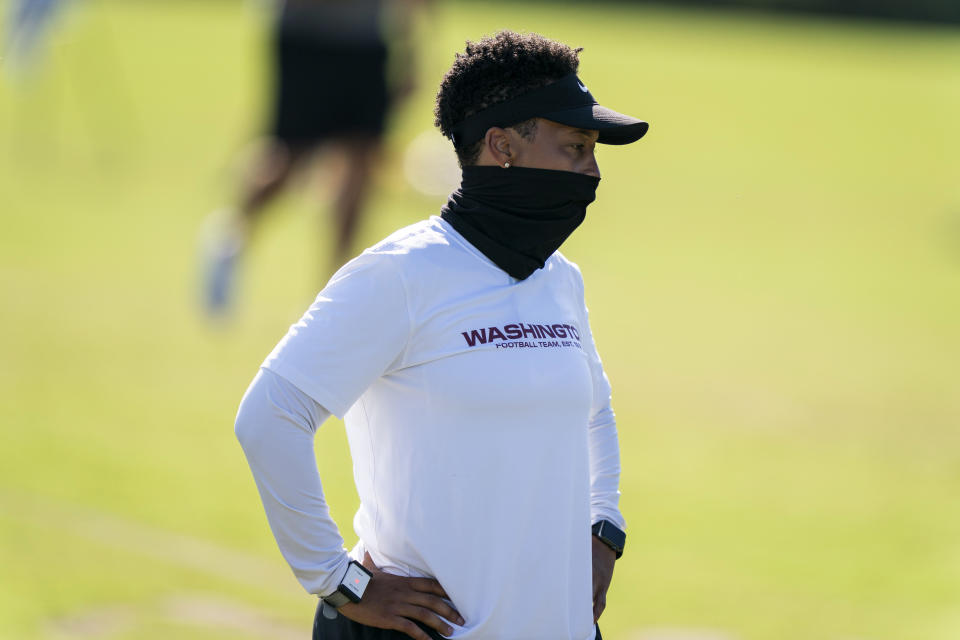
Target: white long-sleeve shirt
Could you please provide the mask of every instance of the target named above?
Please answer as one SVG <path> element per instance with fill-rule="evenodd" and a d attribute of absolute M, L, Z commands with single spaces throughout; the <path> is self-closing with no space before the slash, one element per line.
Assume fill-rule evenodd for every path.
<path fill-rule="evenodd" d="M 396 233 L 341 269 L 265 362 L 241 403 L 235 428 L 250 464 L 278 545 L 306 590 L 324 596 L 334 591 L 350 559 L 325 503 L 313 453 L 313 434 L 330 412 L 344 417 L 361 505 L 353 523 L 361 541 L 352 556 L 368 551 L 376 564 L 390 573 L 438 578 L 466 621 L 454 638 L 593 639 L 590 524 L 604 518 L 624 527 L 618 507 L 619 451 L 609 386 L 590 334 L 579 270 L 558 253 L 525 281 L 511 279 L 438 217 Z"/>

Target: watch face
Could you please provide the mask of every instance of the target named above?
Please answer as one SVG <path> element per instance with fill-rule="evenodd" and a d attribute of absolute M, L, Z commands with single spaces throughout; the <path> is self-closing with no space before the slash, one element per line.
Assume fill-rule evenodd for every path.
<path fill-rule="evenodd" d="M 362 597 L 369 582 L 370 578 L 369 574 L 355 564 L 351 563 L 345 576 L 341 583 L 341 587 L 347 589 L 356 597 L 357 601 Z"/>
<path fill-rule="evenodd" d="M 613 525 L 605 525 L 603 528 L 603 534 L 609 543 L 618 550 L 622 550 L 625 542 L 625 533 Z"/>
<path fill-rule="evenodd" d="M 592 528 L 594 535 L 618 553 L 618 557 L 623 551 L 625 540 L 625 533 L 610 522 L 604 520 L 597 523 Z"/>

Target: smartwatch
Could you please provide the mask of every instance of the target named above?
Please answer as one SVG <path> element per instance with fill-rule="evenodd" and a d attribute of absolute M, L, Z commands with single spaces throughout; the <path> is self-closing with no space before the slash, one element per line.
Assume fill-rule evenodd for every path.
<path fill-rule="evenodd" d="M 600 520 L 592 526 L 592 534 L 616 553 L 617 560 L 622 556 L 625 542 L 625 532 L 608 520 Z"/>
<path fill-rule="evenodd" d="M 335 592 L 321 599 L 327 604 L 333 607 L 338 608 L 350 602 L 356 603 L 360 602 L 372 576 L 371 572 L 355 561 L 350 561 L 346 572 Z"/>

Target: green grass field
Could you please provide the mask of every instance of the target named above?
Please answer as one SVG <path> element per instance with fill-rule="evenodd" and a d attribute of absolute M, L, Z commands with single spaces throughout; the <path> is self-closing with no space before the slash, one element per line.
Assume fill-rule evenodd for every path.
<path fill-rule="evenodd" d="M 623 454 L 622 503 L 629 525 L 628 551 L 618 566 L 602 627 L 607 640 L 953 640 L 960 638 L 960 36 L 956 29 L 646 8 L 444 3 L 426 23 L 419 91 L 398 116 L 362 243 L 437 211 L 442 200 L 413 192 L 398 169 L 407 142 L 432 126 L 432 94 L 462 40 L 505 27 L 535 31 L 584 47 L 581 75 L 603 103 L 650 120 L 651 132 L 638 146 L 601 149 L 602 186 L 585 223 L 563 250 L 583 268 L 595 335 L 614 387 Z M 245 266 L 243 296 L 234 323 L 214 328 L 198 314 L 195 258 L 199 225 L 208 211 L 230 200 L 237 156 L 257 131 L 264 104 L 264 26 L 257 12 L 238 2 L 133 2 L 98 0 L 69 13 L 33 81 L 0 85 L 0 639 L 296 639 L 307 635 L 313 608 L 278 554 L 231 426 L 237 404 L 259 362 L 315 295 L 327 257 L 324 180 L 306 181 L 277 204 Z M 348 539 L 356 501 L 342 425 L 332 421 L 317 438 L 318 458 L 329 499 Z"/>

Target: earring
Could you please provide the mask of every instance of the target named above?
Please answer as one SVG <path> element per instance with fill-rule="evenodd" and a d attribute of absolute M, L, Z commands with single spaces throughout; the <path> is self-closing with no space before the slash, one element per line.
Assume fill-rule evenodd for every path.
<path fill-rule="evenodd" d="M 504 169 L 506 169 L 510 167 L 511 166 L 509 162 L 505 162 L 503 166 Z"/>

